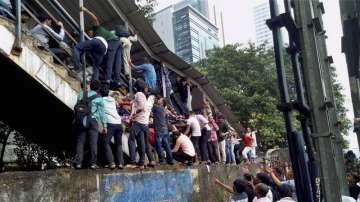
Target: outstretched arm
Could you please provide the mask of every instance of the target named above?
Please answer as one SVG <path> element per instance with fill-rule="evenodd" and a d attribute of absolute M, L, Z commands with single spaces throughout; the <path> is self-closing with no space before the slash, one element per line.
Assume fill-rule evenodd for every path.
<path fill-rule="evenodd" d="M 274 173 L 272 169 L 273 168 L 271 168 L 267 166 L 265 168 L 266 172 L 270 175 L 272 179 L 278 187 L 279 186 L 281 185 L 281 182 L 278 178 Z"/>
<path fill-rule="evenodd" d="M 80 11 L 83 11 L 89 15 L 93 21 L 93 23 L 95 26 L 99 26 L 100 24 L 98 19 L 97 16 L 85 7 L 80 7 Z"/>
<path fill-rule="evenodd" d="M 233 194 L 234 192 L 233 188 L 232 187 L 227 185 L 223 183 L 219 180 L 216 178 L 214 178 L 214 180 L 215 184 L 216 184 L 223 188 L 228 192 Z"/>

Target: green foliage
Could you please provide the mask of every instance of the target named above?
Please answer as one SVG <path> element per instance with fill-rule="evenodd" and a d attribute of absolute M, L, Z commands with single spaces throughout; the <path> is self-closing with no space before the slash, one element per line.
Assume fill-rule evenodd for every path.
<path fill-rule="evenodd" d="M 139 8 L 139 12 L 143 15 L 152 23 L 154 15 L 153 16 L 154 9 L 157 4 L 156 0 L 135 0 L 135 2 L 138 6 Z"/>
<path fill-rule="evenodd" d="M 287 147 L 285 124 L 282 114 L 277 110 L 278 98 L 278 86 L 274 54 L 272 49 L 266 49 L 265 45 L 257 47 L 250 43 L 248 47 L 243 47 L 238 44 L 228 45 L 222 48 L 216 48 L 208 52 L 208 58 L 199 62 L 195 65 L 198 70 L 208 77 L 208 78 L 216 87 L 229 105 L 236 116 L 240 119 L 244 126 L 249 126 L 258 132 L 258 138 L 260 141 L 260 149 L 265 150 L 272 148 L 276 146 L 283 147 Z M 344 135 L 349 128 L 349 120 L 345 117 L 344 98 L 341 92 L 341 84 L 335 83 L 334 87 L 339 113 L 340 121 L 342 122 Z M 291 65 L 289 56 L 285 57 L 286 72 L 290 97 L 292 100 L 297 98 L 294 91 L 294 83 L 293 74 L 290 65 Z M 295 117 L 298 114 L 294 113 L 293 116 L 295 132 L 299 129 L 299 123 Z"/>
<path fill-rule="evenodd" d="M 347 111 L 348 111 L 345 107 L 345 97 L 342 93 L 343 88 L 340 83 L 336 80 L 337 78 L 336 71 L 334 67 L 331 67 L 331 73 L 333 88 L 334 95 L 335 99 L 335 103 L 337 111 L 338 120 L 340 127 L 340 131 L 343 137 L 349 134 L 348 133 L 348 132 L 351 127 L 351 122 L 346 116 Z M 342 139 L 342 145 L 344 149 L 348 147 L 349 143 L 343 138 Z"/>

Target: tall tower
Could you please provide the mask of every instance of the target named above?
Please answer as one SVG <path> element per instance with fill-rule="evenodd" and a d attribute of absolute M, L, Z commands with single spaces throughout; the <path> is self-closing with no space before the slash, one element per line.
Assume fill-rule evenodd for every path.
<path fill-rule="evenodd" d="M 266 42 L 267 42 L 267 47 L 272 47 L 273 45 L 272 35 L 271 30 L 267 27 L 266 22 L 266 20 L 270 18 L 270 10 L 269 3 L 267 0 L 266 2 L 259 4 L 254 7 L 254 13 L 255 27 L 256 41 L 256 45 L 260 45 Z"/>
<path fill-rule="evenodd" d="M 189 5 L 191 6 L 204 16 L 209 19 L 209 4 L 208 0 L 184 0 L 180 2 L 177 5 L 178 8 L 184 7 Z"/>
<path fill-rule="evenodd" d="M 219 40 L 218 35 L 219 29 L 209 18 L 209 6 L 208 0 L 184 0 L 177 4 L 172 5 L 157 12 L 155 15 L 153 26 L 161 38 L 166 43 L 167 47 L 189 64 L 193 63 L 205 58 L 207 50 L 209 50 L 219 46 Z"/>

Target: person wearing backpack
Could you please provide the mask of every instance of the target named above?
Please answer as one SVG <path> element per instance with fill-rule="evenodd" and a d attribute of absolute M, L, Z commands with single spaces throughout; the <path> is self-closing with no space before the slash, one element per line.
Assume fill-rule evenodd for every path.
<path fill-rule="evenodd" d="M 84 152 L 84 146 L 87 138 L 89 142 L 90 154 L 90 168 L 94 169 L 98 168 L 97 164 L 97 146 L 99 130 L 102 134 L 107 134 L 107 119 L 105 114 L 104 105 L 104 101 L 102 97 L 98 95 L 101 85 L 99 81 L 95 80 L 90 83 L 90 90 L 80 92 L 77 103 L 74 108 L 75 114 L 75 118 L 74 123 L 77 135 L 76 148 L 75 164 L 75 168 L 78 169 L 82 168 L 82 164 Z"/>

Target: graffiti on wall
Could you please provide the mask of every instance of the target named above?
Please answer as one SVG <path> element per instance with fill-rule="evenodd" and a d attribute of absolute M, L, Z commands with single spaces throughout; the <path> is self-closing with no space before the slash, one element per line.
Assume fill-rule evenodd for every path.
<path fill-rule="evenodd" d="M 182 170 L 176 172 L 166 171 L 150 172 L 134 173 L 103 175 L 100 180 L 100 200 L 108 202 L 144 202 L 142 201 L 151 202 L 186 202 L 190 200 L 194 188 L 198 187 L 192 183 L 195 176 L 193 170 Z"/>

